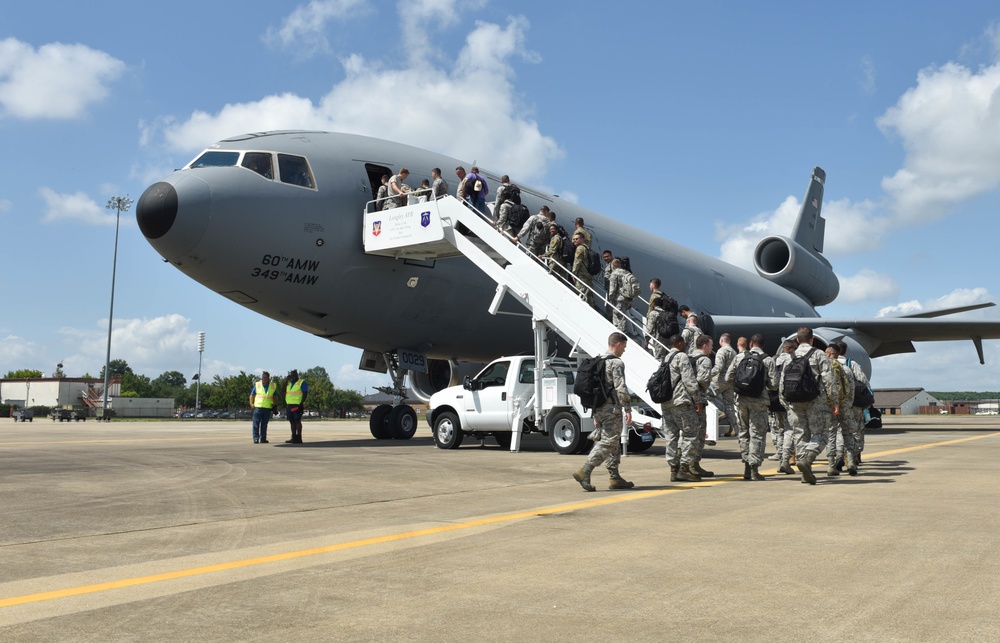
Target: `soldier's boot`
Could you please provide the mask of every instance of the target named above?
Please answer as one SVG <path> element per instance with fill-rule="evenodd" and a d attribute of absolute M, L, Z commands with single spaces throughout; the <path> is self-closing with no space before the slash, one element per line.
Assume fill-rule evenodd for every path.
<path fill-rule="evenodd" d="M 751 468 L 751 480 L 756 481 L 763 481 L 767 479 L 759 473 L 758 469 L 758 465 L 751 465 L 750 470 Z"/>
<path fill-rule="evenodd" d="M 697 473 L 700 478 L 710 477 L 714 477 L 714 472 L 703 469 L 700 464 L 700 461 L 696 462 L 692 462 L 690 466 Z"/>
<path fill-rule="evenodd" d="M 610 480 L 609 489 L 614 490 L 630 489 L 634 487 L 634 483 L 626 480 L 620 476 L 620 474 L 617 470 L 610 473 Z"/>
<path fill-rule="evenodd" d="M 828 464 L 827 473 L 828 476 L 839 476 L 840 471 L 836 468 L 836 459 L 830 459 Z"/>
<path fill-rule="evenodd" d="M 573 477 L 581 486 L 585 491 L 591 492 L 596 491 L 596 488 L 591 484 L 590 477 L 592 471 L 594 467 L 589 463 L 585 463 L 581 468 L 581 469 L 573 473 Z"/>
<path fill-rule="evenodd" d="M 670 482 L 678 482 L 679 466 L 670 466 Z"/>
<path fill-rule="evenodd" d="M 796 463 L 796 466 L 802 474 L 802 482 L 812 485 L 815 485 L 817 480 L 813 472 L 810 464 L 801 461 Z"/>
<path fill-rule="evenodd" d="M 784 474 L 794 474 L 795 472 L 790 465 L 788 459 L 782 458 L 778 471 Z"/>
<path fill-rule="evenodd" d="M 835 465 L 838 472 L 842 472 L 844 470 L 845 462 L 845 456 L 843 455 L 837 458 L 836 465 Z"/>
<path fill-rule="evenodd" d="M 858 471 L 855 459 L 855 455 L 852 451 L 845 452 L 845 457 L 847 466 L 847 470 L 850 476 L 856 476 L 858 473 Z"/>
<path fill-rule="evenodd" d="M 751 466 L 748 462 L 744 462 L 744 466 L 743 479 L 748 481 L 751 480 Z"/>
<path fill-rule="evenodd" d="M 676 480 L 680 481 L 699 482 L 701 479 L 696 470 L 693 470 L 688 463 L 681 463 Z"/>

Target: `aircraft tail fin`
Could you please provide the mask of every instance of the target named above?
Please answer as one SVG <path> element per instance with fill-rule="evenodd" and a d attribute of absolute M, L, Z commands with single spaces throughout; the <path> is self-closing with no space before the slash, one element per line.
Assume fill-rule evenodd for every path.
<path fill-rule="evenodd" d="M 826 175 L 824 169 L 815 166 L 810 183 L 794 228 L 790 237 L 803 248 L 818 255 L 823 252 L 825 231 L 825 219 L 821 217 L 822 204 Z"/>

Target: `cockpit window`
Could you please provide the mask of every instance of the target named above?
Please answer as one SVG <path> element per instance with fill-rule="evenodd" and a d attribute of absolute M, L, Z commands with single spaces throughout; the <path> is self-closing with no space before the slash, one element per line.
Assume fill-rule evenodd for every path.
<path fill-rule="evenodd" d="M 251 170 L 270 180 L 273 179 L 272 157 L 270 153 L 262 152 L 248 152 L 244 154 L 241 166 Z"/>
<path fill-rule="evenodd" d="M 307 160 L 303 157 L 284 154 L 277 154 L 278 160 L 279 174 L 281 182 L 293 185 L 310 188 L 315 188 L 315 184 Z"/>
<path fill-rule="evenodd" d="M 207 151 L 190 164 L 189 168 L 235 166 L 239 158 L 239 152 L 229 151 Z"/>

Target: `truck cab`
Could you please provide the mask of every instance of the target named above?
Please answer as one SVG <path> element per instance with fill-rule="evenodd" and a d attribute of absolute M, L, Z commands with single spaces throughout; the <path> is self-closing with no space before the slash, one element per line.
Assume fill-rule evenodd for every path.
<path fill-rule="evenodd" d="M 514 426 L 523 433 L 539 432 L 548 435 L 553 448 L 561 453 L 574 453 L 590 447 L 585 436 L 593 430 L 593 421 L 589 411 L 584 411 L 577 396 L 571 393 L 576 367 L 567 359 L 546 360 L 542 373 L 542 426 L 537 426 L 534 418 L 535 392 L 535 360 L 533 356 L 512 356 L 494 360 L 476 375 L 467 378 L 462 385 L 446 388 L 430 397 L 428 417 L 437 447 L 444 449 L 458 448 L 467 434 L 482 439 L 491 434 L 502 447 L 510 448 Z"/>

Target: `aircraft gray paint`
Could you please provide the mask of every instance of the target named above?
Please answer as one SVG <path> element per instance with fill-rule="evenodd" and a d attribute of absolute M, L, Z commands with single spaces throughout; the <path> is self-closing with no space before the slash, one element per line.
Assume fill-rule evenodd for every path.
<path fill-rule="evenodd" d="M 402 348 L 422 353 L 440 366 L 433 382 L 423 382 L 420 392 L 426 395 L 455 381 L 456 362 L 485 363 L 498 356 L 532 349 L 531 326 L 521 318 L 487 313 L 496 286 L 467 260 L 409 261 L 366 255 L 362 243 L 363 211 L 380 183 L 380 175 L 408 167 L 408 184 L 415 186 L 438 166 L 455 193 L 454 167 L 470 163 L 402 144 L 355 135 L 310 131 L 251 133 L 218 142 L 187 166 L 145 190 L 135 210 L 141 231 L 161 256 L 196 281 L 255 312 L 331 341 L 385 354 Z M 902 317 L 871 319 L 821 319 L 814 307 L 835 300 L 840 284 L 822 253 L 824 226 L 821 210 L 825 173 L 816 167 L 797 223 L 790 236 L 762 239 L 755 252 L 757 275 L 564 200 L 521 185 L 523 201 L 533 213 L 543 204 L 549 205 L 569 230 L 575 217 L 583 217 L 594 236 L 596 250 L 608 249 L 631 258 L 633 269 L 643 284 L 652 276 L 662 277 L 665 291 L 694 310 L 710 313 L 716 331 L 746 336 L 761 331 L 768 339 L 770 349 L 801 326 L 809 326 L 825 341 L 844 338 L 852 356 L 870 369 L 869 358 L 914 350 L 912 341 L 973 339 L 982 361 L 981 339 L 1000 338 L 1000 323 L 930 319 L 980 306 Z M 483 171 L 494 187 L 499 184 L 497 173 Z"/>

